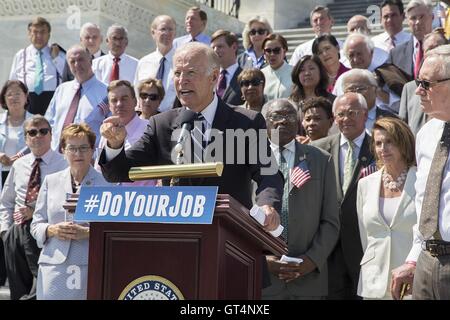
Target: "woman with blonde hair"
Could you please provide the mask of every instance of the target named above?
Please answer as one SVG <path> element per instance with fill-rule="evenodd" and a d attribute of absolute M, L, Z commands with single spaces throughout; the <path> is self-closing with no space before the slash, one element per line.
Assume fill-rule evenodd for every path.
<path fill-rule="evenodd" d="M 245 49 L 243 53 L 238 56 L 238 62 L 239 66 L 243 69 L 252 68 L 256 68 L 260 69 L 266 65 L 267 65 L 264 58 L 264 51 L 262 45 L 263 41 L 267 35 L 271 34 L 273 31 L 268 20 L 264 18 L 259 16 L 255 16 L 248 21 L 244 28 L 242 36 L 243 41 L 243 45 Z"/>

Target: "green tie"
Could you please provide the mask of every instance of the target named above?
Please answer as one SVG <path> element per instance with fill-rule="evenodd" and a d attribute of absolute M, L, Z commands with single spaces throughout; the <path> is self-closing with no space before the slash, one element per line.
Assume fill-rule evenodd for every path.
<path fill-rule="evenodd" d="M 36 69 L 35 69 L 34 90 L 35 94 L 39 95 L 43 92 L 44 78 L 44 72 L 42 62 L 42 51 L 38 50 L 36 55 L 35 64 Z"/>
<path fill-rule="evenodd" d="M 355 159 L 354 151 L 355 145 L 353 141 L 348 141 L 348 149 L 345 158 L 344 167 L 343 186 L 342 184 L 343 193 L 345 194 L 349 186 L 352 179 L 353 174 L 353 170 L 356 162 Z"/>
<path fill-rule="evenodd" d="M 288 241 L 288 228 L 289 206 L 289 166 L 283 154 L 284 148 L 280 146 L 279 152 L 280 150 L 280 170 L 282 173 L 285 180 L 283 193 L 282 204 L 280 219 L 281 224 L 284 228 L 282 235 L 287 244 Z"/>

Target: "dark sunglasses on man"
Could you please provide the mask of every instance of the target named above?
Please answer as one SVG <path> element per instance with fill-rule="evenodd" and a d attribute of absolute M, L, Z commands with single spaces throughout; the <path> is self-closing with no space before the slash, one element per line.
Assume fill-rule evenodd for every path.
<path fill-rule="evenodd" d="M 154 101 L 159 100 L 159 96 L 158 94 L 154 94 L 140 93 L 139 96 L 142 100 L 146 100 L 147 98 L 152 101 Z"/>
<path fill-rule="evenodd" d="M 272 54 L 272 53 L 276 55 L 280 54 L 282 49 L 281 47 L 277 47 L 272 49 L 270 48 L 263 49 L 265 50 L 263 51 L 267 54 Z"/>
<path fill-rule="evenodd" d="M 31 129 L 26 131 L 26 134 L 30 136 L 30 137 L 34 137 L 38 135 L 38 133 L 42 136 L 44 136 L 48 134 L 52 130 L 49 128 L 42 128 L 38 129 Z"/>
<path fill-rule="evenodd" d="M 254 36 L 255 35 L 258 33 L 259 35 L 263 35 L 266 34 L 267 30 L 268 29 L 251 29 L 249 32 L 249 34 Z"/>
<path fill-rule="evenodd" d="M 254 86 L 258 86 L 265 82 L 261 79 L 257 78 L 249 80 L 243 80 L 240 82 L 240 86 L 243 87 L 249 87 L 250 85 Z"/>
<path fill-rule="evenodd" d="M 421 86 L 424 90 L 428 90 L 433 86 L 438 83 L 444 82 L 450 80 L 450 78 L 445 78 L 447 79 L 444 79 L 433 81 L 424 80 L 416 79 L 415 80 L 417 87 Z"/>

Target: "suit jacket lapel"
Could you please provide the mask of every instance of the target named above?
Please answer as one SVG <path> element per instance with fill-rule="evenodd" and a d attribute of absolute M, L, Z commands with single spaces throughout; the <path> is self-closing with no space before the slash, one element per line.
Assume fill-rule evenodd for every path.
<path fill-rule="evenodd" d="M 238 67 L 233 75 L 233 76 L 230 81 L 230 83 L 227 87 L 224 93 L 222 98 L 224 101 L 227 100 L 228 96 L 232 94 L 233 92 L 233 87 L 237 82 L 237 77 L 240 73 L 243 70 L 239 67 Z M 238 91 L 239 93 L 239 90 Z"/>
<path fill-rule="evenodd" d="M 330 152 L 333 158 L 336 180 L 340 183 L 337 183 L 337 195 L 338 199 L 342 199 L 343 197 L 342 188 L 342 184 L 340 172 L 340 166 L 339 162 L 340 156 L 340 134 L 337 134 L 332 141 L 330 141 L 331 145 L 331 149 Z"/>
<path fill-rule="evenodd" d="M 403 191 L 401 195 L 400 201 L 391 223 L 390 227 L 392 228 L 396 222 L 397 217 L 402 213 L 403 213 L 408 205 L 415 199 L 410 196 L 415 193 L 414 187 L 415 179 L 415 169 L 411 168 L 410 168 L 408 172 Z"/>

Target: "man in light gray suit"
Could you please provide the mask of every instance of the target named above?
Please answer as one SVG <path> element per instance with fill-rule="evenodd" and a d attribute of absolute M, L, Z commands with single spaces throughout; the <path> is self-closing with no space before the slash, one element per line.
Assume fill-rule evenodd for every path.
<path fill-rule="evenodd" d="M 403 89 L 400 104 L 399 114 L 400 118 L 408 124 L 414 134 L 416 135 L 420 129 L 428 120 L 428 116 L 423 111 L 420 102 L 420 96 L 416 95 L 417 86 L 414 80 L 405 84 Z M 424 55 L 430 50 L 442 45 L 449 43 L 442 32 L 433 32 L 428 34 L 424 38 L 423 45 Z"/>
<path fill-rule="evenodd" d="M 418 67 L 422 61 L 416 62 L 421 45 L 423 50 L 423 42 L 424 36 L 432 31 L 433 11 L 433 6 L 430 0 L 411 0 L 408 4 L 405 10 L 408 24 L 413 36 L 409 41 L 397 46 L 393 49 L 390 52 L 389 58 L 387 62 L 393 64 L 402 70 L 413 79 L 418 72 Z"/>
<path fill-rule="evenodd" d="M 297 111 L 287 99 L 272 100 L 267 106 L 266 122 L 273 152 L 279 162 L 280 168 L 285 178 L 283 202 L 281 215 L 288 234 L 284 234 L 288 245 L 288 256 L 304 259 L 302 263 L 280 263 L 280 257 L 268 256 L 267 259 L 271 276 L 271 286 L 263 290 L 263 299 L 324 299 L 328 293 L 328 273 L 327 260 L 337 241 L 339 233 L 339 222 L 334 167 L 330 154 L 317 148 L 298 143 L 295 139 L 298 128 Z M 279 140 L 274 136 L 278 130 Z"/>

